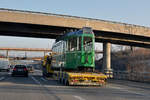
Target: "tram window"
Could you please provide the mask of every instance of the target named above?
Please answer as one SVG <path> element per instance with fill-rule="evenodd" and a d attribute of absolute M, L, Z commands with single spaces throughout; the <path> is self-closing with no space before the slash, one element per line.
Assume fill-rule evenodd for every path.
<path fill-rule="evenodd" d="M 63 40 L 61 43 L 61 53 L 63 53 Z"/>
<path fill-rule="evenodd" d="M 90 37 L 84 37 L 84 45 L 85 45 L 92 42 L 92 38 Z"/>
<path fill-rule="evenodd" d="M 73 37 L 75 38 L 72 38 L 72 46 L 71 50 L 73 51 L 77 50 L 77 38 Z"/>
<path fill-rule="evenodd" d="M 84 37 L 83 46 L 84 46 L 84 50 L 88 50 L 86 51 L 92 50 L 92 38 L 90 37 Z"/>
<path fill-rule="evenodd" d="M 69 51 L 69 47 L 68 40 L 66 42 L 66 49 L 65 47 L 66 51 Z"/>
<path fill-rule="evenodd" d="M 81 43 L 81 37 L 78 37 L 77 40 L 77 50 L 81 51 L 79 50 L 81 50 L 81 45 L 82 41 Z"/>
<path fill-rule="evenodd" d="M 67 51 L 68 50 L 67 47 L 68 49 L 67 45 L 67 41 L 65 41 L 64 44 L 64 50 Z"/>
<path fill-rule="evenodd" d="M 71 39 L 69 39 L 68 42 L 68 51 L 72 50 L 71 49 Z"/>
<path fill-rule="evenodd" d="M 64 40 L 62 43 L 63 47 L 62 45 L 62 52 L 65 52 L 66 47 L 65 44 L 66 44 Z"/>
<path fill-rule="evenodd" d="M 73 51 L 77 50 L 77 38 L 74 37 L 74 38 L 69 39 L 68 44 L 68 49 L 69 51 Z"/>

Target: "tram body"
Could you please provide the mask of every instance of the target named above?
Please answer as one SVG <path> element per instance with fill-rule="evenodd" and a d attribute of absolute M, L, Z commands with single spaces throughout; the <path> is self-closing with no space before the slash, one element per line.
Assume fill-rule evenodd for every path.
<path fill-rule="evenodd" d="M 94 34 L 91 28 L 85 27 L 84 28 L 78 31 L 72 32 L 66 34 L 60 38 L 56 39 L 56 41 L 52 47 L 52 52 L 56 53 L 54 54 L 52 58 L 52 68 L 55 69 L 59 69 L 61 68 L 65 70 L 83 70 L 87 69 L 90 70 L 94 70 L 95 68 L 95 54 L 94 50 L 95 38 Z"/>
<path fill-rule="evenodd" d="M 56 41 L 52 47 L 52 55 L 46 56 L 45 57 L 43 65 L 43 76 L 49 76 L 53 77 L 61 83 L 65 84 L 66 85 L 96 85 L 100 86 L 106 84 L 106 82 L 107 76 L 99 72 L 96 72 L 94 71 L 95 67 L 95 49 L 94 51 L 95 38 L 94 34 L 91 28 L 85 27 L 81 29 L 81 30 L 73 32 L 68 33 L 61 37 L 56 39 Z M 52 58 L 52 60 L 51 60 L 47 58 Z"/>

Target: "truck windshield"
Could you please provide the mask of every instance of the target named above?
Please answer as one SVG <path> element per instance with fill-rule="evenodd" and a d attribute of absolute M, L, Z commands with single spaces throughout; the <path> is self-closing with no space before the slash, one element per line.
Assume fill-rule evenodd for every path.
<path fill-rule="evenodd" d="M 91 51 L 93 47 L 92 38 L 93 37 L 84 37 L 83 43 L 83 47 L 85 51 Z"/>

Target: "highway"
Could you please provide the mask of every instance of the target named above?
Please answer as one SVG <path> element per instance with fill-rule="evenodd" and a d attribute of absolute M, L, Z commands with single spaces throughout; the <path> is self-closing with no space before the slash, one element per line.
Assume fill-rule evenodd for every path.
<path fill-rule="evenodd" d="M 47 79 L 43 78 L 40 70 L 36 70 L 35 73 L 29 75 L 29 77 L 11 77 L 10 73 L 2 72 L 0 72 L 0 100 L 150 100 L 150 84 L 144 83 L 133 82 L 129 81 L 113 80 L 109 80 L 107 85 L 102 87 L 98 87 L 72 86 L 64 86 L 60 84 L 55 80 L 51 79 Z"/>

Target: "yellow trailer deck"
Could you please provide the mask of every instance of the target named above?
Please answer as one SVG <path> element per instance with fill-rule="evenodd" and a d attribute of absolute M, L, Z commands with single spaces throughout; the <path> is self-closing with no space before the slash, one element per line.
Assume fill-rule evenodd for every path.
<path fill-rule="evenodd" d="M 56 76 L 57 74 L 57 77 L 56 78 L 62 83 L 66 85 L 96 85 L 100 86 L 106 84 L 107 76 L 101 73 L 87 72 L 82 72 L 84 73 L 78 72 L 57 72 Z"/>

